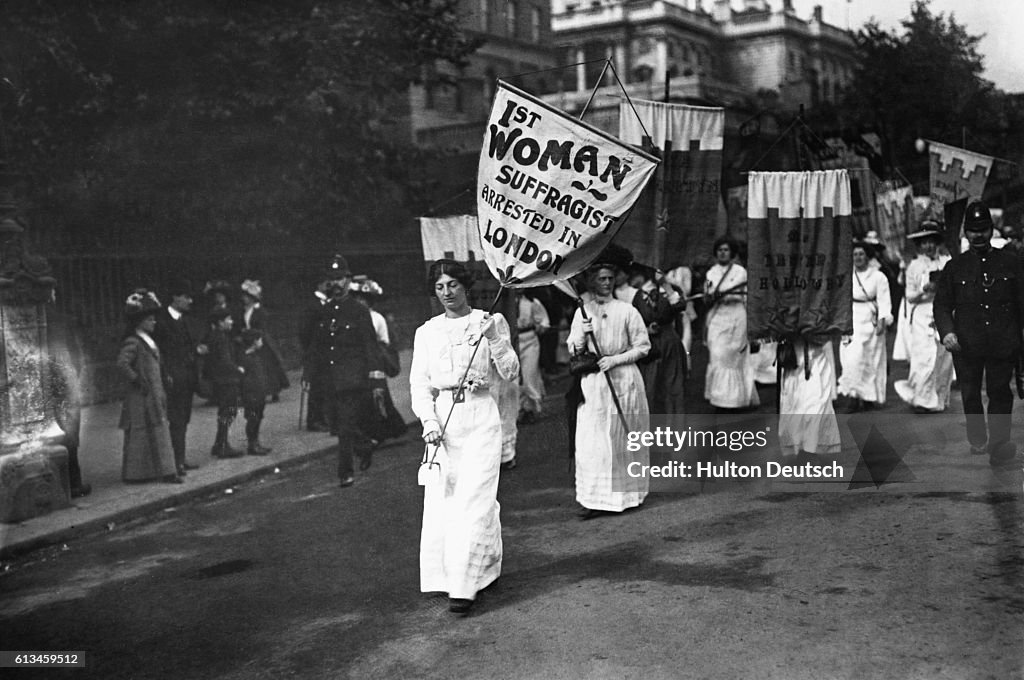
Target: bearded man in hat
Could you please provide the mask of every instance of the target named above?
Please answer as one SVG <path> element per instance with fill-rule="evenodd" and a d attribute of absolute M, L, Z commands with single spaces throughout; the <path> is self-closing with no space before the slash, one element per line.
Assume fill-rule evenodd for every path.
<path fill-rule="evenodd" d="M 325 388 L 325 409 L 339 441 L 338 475 L 341 487 L 351 486 L 354 482 L 353 455 L 361 457 L 360 469 L 364 470 L 370 467 L 372 446 L 359 425 L 367 418 L 367 407 L 370 402 L 370 372 L 378 368 L 377 339 L 368 308 L 356 301 L 350 293 L 352 273 L 342 255 L 336 255 L 328 268 L 329 298 L 323 307 L 313 330 L 309 365 L 307 372 L 315 380 L 323 380 Z"/>
<path fill-rule="evenodd" d="M 979 200 L 968 205 L 964 220 L 964 230 L 970 249 L 951 260 L 945 267 L 939 279 L 934 304 L 936 326 L 944 346 L 952 355 L 961 389 L 970 453 L 977 455 L 987 454 L 992 468 L 1020 467 L 1015 445 L 1010 439 L 1011 414 L 1013 403 L 1010 381 L 1020 353 L 1024 320 L 1024 271 L 1016 255 L 990 246 L 994 226 L 988 207 Z M 980 390 L 984 380 L 988 397 L 987 423 Z"/>
<path fill-rule="evenodd" d="M 154 338 L 161 352 L 166 383 L 167 411 L 171 441 L 178 473 L 182 475 L 198 467 L 186 459 L 186 434 L 191 415 L 193 396 L 198 384 L 198 356 L 208 353 L 207 346 L 200 341 L 205 335 L 204 325 L 190 314 L 193 302 L 191 285 L 189 281 L 181 279 L 173 282 L 167 290 L 170 296 L 170 303 L 158 312 Z"/>

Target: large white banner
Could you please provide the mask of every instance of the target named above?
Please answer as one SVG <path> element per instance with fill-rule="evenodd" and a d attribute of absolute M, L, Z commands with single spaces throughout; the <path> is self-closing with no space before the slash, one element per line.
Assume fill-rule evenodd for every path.
<path fill-rule="evenodd" d="M 499 82 L 483 143 L 478 172 L 478 212 L 480 236 L 485 261 L 496 278 L 506 287 L 533 287 L 570 277 L 587 267 L 614 236 L 657 167 L 658 159 L 576 119 L 503 82 Z"/>
<path fill-rule="evenodd" d="M 420 217 L 421 237 L 425 262 L 431 262 L 445 258 L 463 262 L 467 262 L 482 259 L 476 215 L 453 215 L 442 217 Z"/>

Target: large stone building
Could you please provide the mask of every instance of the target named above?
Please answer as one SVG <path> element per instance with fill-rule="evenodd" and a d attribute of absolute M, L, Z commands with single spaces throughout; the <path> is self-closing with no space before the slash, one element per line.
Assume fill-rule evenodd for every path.
<path fill-rule="evenodd" d="M 776 10 L 764 0 L 744 0 L 742 11 L 734 9 L 729 0 L 715 0 L 709 13 L 699 0 L 552 0 L 552 28 L 561 64 L 577 66 L 564 72 L 559 103 L 573 111 L 588 99 L 599 78 L 604 59 L 609 59 L 631 96 L 679 101 L 720 105 L 738 111 L 756 111 L 763 100 L 773 101 L 780 109 L 794 111 L 839 99 L 855 70 L 855 45 L 850 33 L 825 22 L 819 5 L 807 20 L 797 17 L 790 0 L 782 0 L 782 7 Z M 602 98 L 616 99 L 620 94 L 611 74 L 606 74 L 594 103 L 599 112 L 605 108 Z"/>
<path fill-rule="evenodd" d="M 468 35 L 484 41 L 464 69 L 456 69 L 447 64 L 441 64 L 428 74 L 423 85 L 414 86 L 410 92 L 411 125 L 414 143 L 421 147 L 458 151 L 479 150 L 496 80 L 504 79 L 527 91 L 539 95 L 554 91 L 558 83 L 557 73 L 547 71 L 556 66 L 556 53 L 553 48 L 551 29 L 551 5 L 549 0 L 460 0 L 459 7 L 463 28 Z"/>
<path fill-rule="evenodd" d="M 854 43 L 849 32 L 826 23 L 819 6 L 807 20 L 797 16 L 789 0 L 776 10 L 764 0 L 743 0 L 743 8 L 737 11 L 728 0 L 461 0 L 460 10 L 467 33 L 485 42 L 461 71 L 441 64 L 409 92 L 413 142 L 420 147 L 467 153 L 479 149 L 496 79 L 503 78 L 569 112 L 579 113 L 590 97 L 608 58 L 631 97 L 662 100 L 667 95 L 674 101 L 727 107 L 727 127 L 735 130 L 742 121 L 769 103 L 784 112 L 837 100 L 852 77 L 855 66 Z M 609 70 L 587 112 L 586 121 L 617 133 L 620 90 Z"/>

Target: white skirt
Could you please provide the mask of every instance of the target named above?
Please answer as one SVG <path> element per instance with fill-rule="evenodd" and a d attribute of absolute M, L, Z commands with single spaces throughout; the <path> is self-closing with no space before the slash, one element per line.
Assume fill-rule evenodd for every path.
<path fill-rule="evenodd" d="M 445 444 L 437 455 L 443 466 L 440 483 L 425 487 L 420 553 L 421 592 L 445 592 L 452 598 L 475 599 L 476 593 L 497 579 L 501 572 L 502 554 L 500 507 L 496 499 L 501 455 L 501 424 L 497 405 L 488 390 L 467 394 L 465 402 L 455 406 L 444 437 Z M 437 413 L 447 415 L 452 399 L 451 391 L 442 391 L 437 398 Z"/>

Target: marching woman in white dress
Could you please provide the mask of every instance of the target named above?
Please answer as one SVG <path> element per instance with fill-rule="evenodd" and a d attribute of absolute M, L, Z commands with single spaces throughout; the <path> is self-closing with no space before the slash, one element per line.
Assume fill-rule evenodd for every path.
<path fill-rule="evenodd" d="M 606 512 L 619 512 L 642 504 L 648 493 L 649 479 L 645 476 L 631 477 L 627 470 L 631 462 L 649 465 L 649 449 L 645 446 L 632 453 L 627 448 L 627 433 L 623 428 L 620 412 L 633 432 L 649 430 L 649 409 L 643 380 L 636 362 L 648 353 L 651 346 L 646 327 L 640 314 L 633 306 L 613 297 L 616 268 L 606 264 L 597 264 L 588 269 L 586 279 L 593 298 L 584 304 L 588 320 L 584 321 L 580 310 L 576 309 L 567 342 L 572 355 L 596 351 L 587 334 L 592 332 L 600 349 L 599 370 L 583 376 L 581 382 L 584 402 L 578 406 L 575 438 L 576 500 L 582 507 L 580 518 L 586 520 Z M 609 378 L 619 400 L 616 406 L 609 386 Z"/>
<path fill-rule="evenodd" d="M 714 254 L 717 261 L 707 272 L 704 291 L 712 305 L 705 322 L 705 340 L 709 353 L 704 396 L 714 407 L 735 409 L 759 405 L 759 400 L 749 356 L 749 345 L 747 337 L 746 294 L 747 272 L 737 261 L 739 251 L 738 242 L 728 237 L 721 237 L 714 243 Z"/>
<path fill-rule="evenodd" d="M 886 396 L 887 375 L 886 330 L 893 321 L 888 280 L 881 270 L 870 266 L 870 246 L 864 243 L 855 243 L 853 247 L 853 260 L 854 266 L 852 291 L 853 307 L 852 314 L 853 334 L 842 341 L 840 348 L 840 358 L 842 373 L 838 385 L 838 394 L 852 400 L 851 407 L 858 411 L 865 403 L 884 404 Z"/>
<path fill-rule="evenodd" d="M 915 233 L 907 236 L 917 244 L 918 254 L 906 269 L 906 297 L 910 346 L 908 379 L 895 382 L 894 387 L 901 399 L 911 405 L 916 413 L 942 412 L 949 404 L 953 367 L 951 354 L 942 346 L 935 329 L 932 305 L 936 288 L 936 279 L 951 257 L 937 253 L 941 238 L 936 221 L 925 220 Z"/>
<path fill-rule="evenodd" d="M 411 407 L 423 424 L 423 437 L 431 454 L 439 443 L 437 459 L 442 465 L 439 477 L 425 485 L 420 554 L 421 592 L 447 592 L 452 613 L 468 613 L 477 593 L 501 575 L 502 545 L 497 492 L 502 443 L 502 430 L 496 395 L 501 380 L 513 380 L 518 376 L 519 362 L 511 343 L 508 324 L 500 314 L 490 315 L 469 306 L 467 292 L 473 282 L 472 274 L 463 265 L 451 260 L 439 260 L 430 267 L 429 282 L 445 313 L 428 320 L 416 331 L 410 377 Z M 467 376 L 461 394 L 457 394 L 460 378 Z"/>

